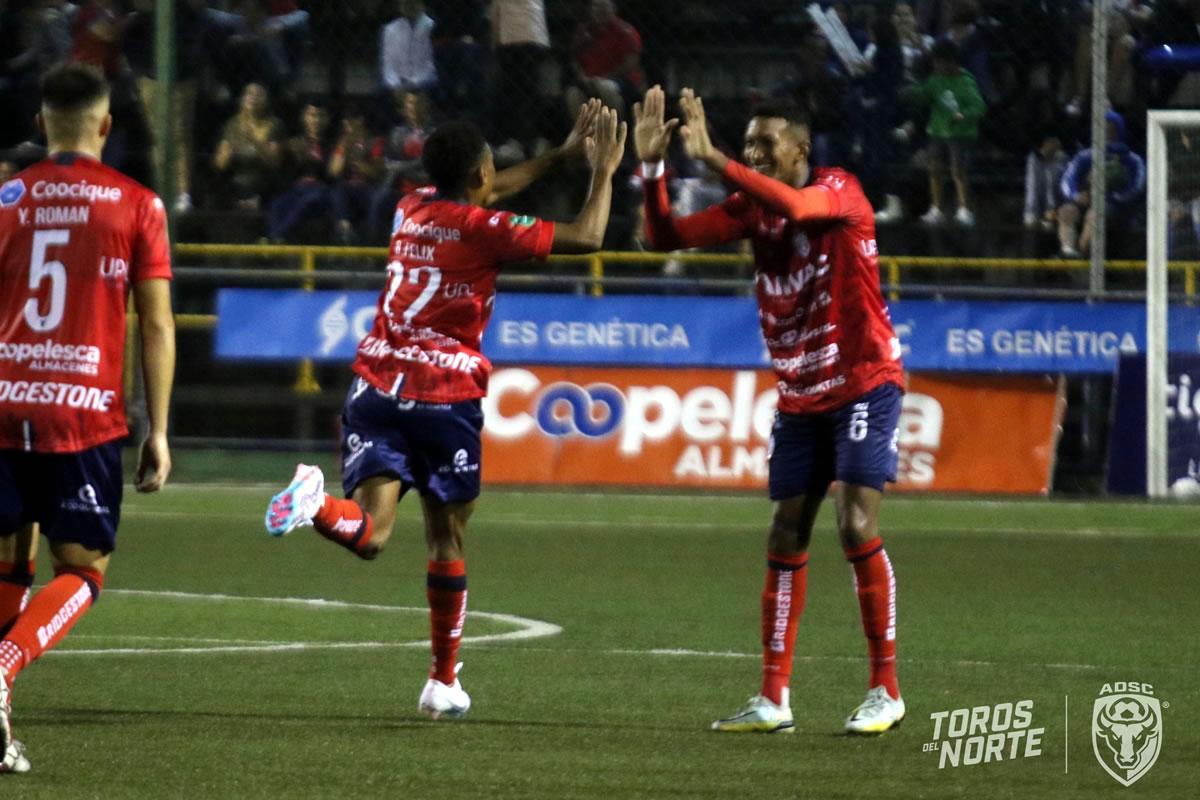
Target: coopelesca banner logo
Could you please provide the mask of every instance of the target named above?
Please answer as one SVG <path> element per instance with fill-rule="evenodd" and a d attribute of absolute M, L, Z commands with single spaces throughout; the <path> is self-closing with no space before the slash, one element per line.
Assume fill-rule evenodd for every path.
<path fill-rule="evenodd" d="M 1117 681 L 1104 685 L 1094 703 L 1092 718 L 1092 735 L 1093 751 L 1100 764 L 1109 775 L 1127 788 L 1146 774 L 1154 765 L 1161 750 L 1163 734 L 1162 706 L 1149 683 Z"/>

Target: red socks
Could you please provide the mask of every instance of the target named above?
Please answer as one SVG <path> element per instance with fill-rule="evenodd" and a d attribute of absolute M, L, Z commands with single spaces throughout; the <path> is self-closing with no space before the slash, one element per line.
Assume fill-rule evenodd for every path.
<path fill-rule="evenodd" d="M 763 680 L 761 694 L 778 705 L 787 705 L 786 695 L 792 669 L 794 644 L 798 625 L 806 595 L 807 553 L 784 555 L 768 552 L 766 580 L 761 599 L 761 612 L 763 655 Z"/>
<path fill-rule="evenodd" d="M 0 638 L 6 633 L 26 605 L 33 581 L 36 562 L 18 563 L 0 561 Z"/>
<path fill-rule="evenodd" d="M 103 586 L 104 574 L 90 568 L 71 568 L 58 572 L 55 578 L 32 597 L 24 611 L 20 613 L 0 645 L 0 667 L 7 671 L 10 684 L 20 671 L 61 641 L 77 621 L 97 599 Z"/>
<path fill-rule="evenodd" d="M 347 549 L 364 559 L 374 559 L 378 554 L 378 549 L 371 544 L 371 538 L 373 523 L 371 516 L 355 501 L 348 499 L 338 499 L 326 493 L 322 507 L 313 517 L 314 527 L 319 534 Z"/>
<path fill-rule="evenodd" d="M 451 561 L 428 561 L 427 596 L 430 610 L 432 651 L 433 657 L 430 677 L 448 685 L 454 684 L 457 653 L 465 620 L 467 599 L 467 583 L 464 559 Z"/>
<path fill-rule="evenodd" d="M 896 651 L 895 632 L 896 626 L 895 581 L 891 565 L 880 538 L 877 537 L 859 547 L 845 550 L 846 557 L 854 569 L 856 590 L 858 595 L 870 662 L 870 688 L 883 684 L 893 699 L 900 697 L 896 674 Z"/>

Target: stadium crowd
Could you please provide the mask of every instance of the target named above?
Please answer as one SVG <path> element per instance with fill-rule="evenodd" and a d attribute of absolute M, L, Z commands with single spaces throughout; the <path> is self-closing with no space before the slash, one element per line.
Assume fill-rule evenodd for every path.
<path fill-rule="evenodd" d="M 1084 0 L 847 0 L 819 4 L 839 18 L 853 44 L 848 48 L 798 2 L 643 0 L 366 0 L 345 5 L 286 0 L 176 0 L 172 131 L 155 131 L 159 72 L 154 60 L 154 0 L 5 0 L 0 6 L 0 104 L 16 111 L 0 119 L 0 177 L 37 157 L 37 79 L 52 64 L 69 58 L 99 65 L 113 84 L 114 130 L 104 160 L 150 183 L 166 136 L 173 144 L 174 210 L 182 216 L 222 213 L 245 223 L 215 226 L 224 238 L 297 242 L 383 243 L 396 197 L 424 180 L 419 159 L 424 139 L 439 120 L 467 116 L 482 126 L 501 166 L 543 152 L 563 136 L 581 99 L 594 95 L 622 111 L 653 82 L 676 94 L 686 81 L 705 97 L 718 145 L 736 154 L 747 108 L 765 97 L 793 99 L 812 119 L 815 164 L 846 166 L 861 175 L 882 227 L 901 223 L 939 228 L 1025 226 L 1047 252 L 1076 255 L 1090 236 L 1088 173 L 1092 5 Z M 1200 0 L 1113 0 L 1108 29 L 1109 179 L 1110 229 L 1136 229 L 1144 184 L 1144 112 L 1149 107 L 1196 106 L 1200 85 L 1189 64 L 1162 57 L 1162 45 L 1200 45 Z M 684 204 L 721 196 L 721 183 L 678 152 L 669 162 L 673 190 Z M 637 246 L 636 191 L 617 199 L 609 247 Z M 550 215 L 571 202 L 568 179 L 516 200 L 521 209 Z M 1200 216 L 1182 196 L 1173 215 L 1180 247 L 1200 248 Z M 629 157 L 626 185 L 636 185 L 636 164 Z M 747 79 L 731 89 L 722 78 L 728 72 Z"/>

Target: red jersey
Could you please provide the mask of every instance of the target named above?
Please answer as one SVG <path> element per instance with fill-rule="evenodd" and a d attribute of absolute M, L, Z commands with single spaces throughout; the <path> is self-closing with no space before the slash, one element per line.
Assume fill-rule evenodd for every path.
<path fill-rule="evenodd" d="M 172 277 L 163 204 L 154 193 L 129 178 L 89 157 L 62 153 L 30 167 L 0 187 L 0 448 L 45 452 L 76 452 L 127 435 L 122 386 L 127 300 L 131 282 Z"/>
<path fill-rule="evenodd" d="M 808 186 L 798 191 L 730 160 L 724 175 L 741 188 L 721 204 L 681 219 L 671 219 L 665 183 L 661 178 L 646 181 L 648 239 L 658 249 L 707 246 L 750 237 L 754 252 L 756 289 L 761 327 L 778 380 L 779 409 L 786 413 L 816 413 L 838 408 L 888 381 L 904 388 L 899 345 L 881 292 L 873 211 L 855 176 L 839 168 L 813 168 Z"/>
<path fill-rule="evenodd" d="M 359 343 L 353 370 L 378 389 L 401 398 L 434 403 L 450 403 L 484 397 L 492 365 L 480 352 L 482 335 L 493 309 L 497 273 L 503 263 L 546 258 L 553 242 L 554 225 L 535 218 L 463 204 L 441 198 L 428 186 L 401 198 L 394 216 L 387 284 L 381 294 L 372 331 Z"/>

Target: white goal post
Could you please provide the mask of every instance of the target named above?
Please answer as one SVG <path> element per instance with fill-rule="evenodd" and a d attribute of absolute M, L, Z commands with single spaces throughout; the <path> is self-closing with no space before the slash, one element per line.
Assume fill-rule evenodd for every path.
<path fill-rule="evenodd" d="M 1170 178 L 1167 139 L 1167 129 L 1188 127 L 1200 131 L 1200 110 L 1152 111 L 1147 113 L 1146 262 L 1146 492 L 1152 498 L 1166 497 L 1168 493 L 1168 448 L 1166 412 L 1168 372 L 1168 242 L 1169 208 L 1168 182 Z"/>

